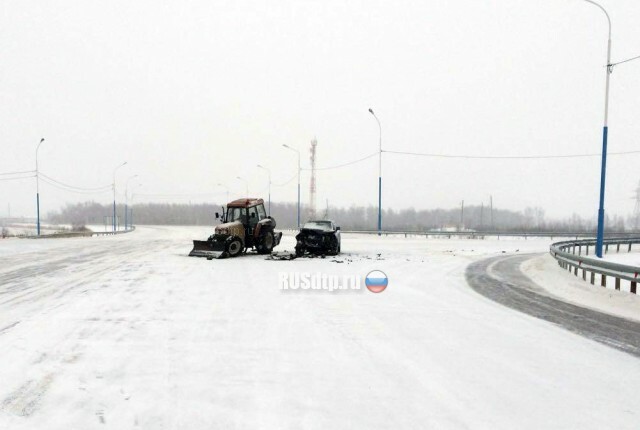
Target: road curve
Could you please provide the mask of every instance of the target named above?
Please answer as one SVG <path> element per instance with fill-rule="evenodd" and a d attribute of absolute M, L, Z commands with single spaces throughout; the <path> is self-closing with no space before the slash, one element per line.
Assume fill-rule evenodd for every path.
<path fill-rule="evenodd" d="M 493 257 L 475 262 L 468 266 L 465 273 L 466 279 L 471 288 L 480 294 L 496 302 L 529 315 L 548 321 L 580 335 L 628 353 L 640 358 L 640 323 L 575 305 L 550 296 L 547 292 L 523 274 L 519 266 L 526 260 L 531 258 L 535 255 L 526 255 Z"/>

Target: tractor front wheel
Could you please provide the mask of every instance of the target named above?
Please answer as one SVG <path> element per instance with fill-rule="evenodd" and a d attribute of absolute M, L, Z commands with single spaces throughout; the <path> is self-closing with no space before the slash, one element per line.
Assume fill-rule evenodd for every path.
<path fill-rule="evenodd" d="M 226 251 L 230 257 L 234 257 L 239 255 L 242 251 L 243 249 L 243 245 L 241 239 L 236 237 L 237 238 L 233 238 L 227 243 L 226 250 Z"/>

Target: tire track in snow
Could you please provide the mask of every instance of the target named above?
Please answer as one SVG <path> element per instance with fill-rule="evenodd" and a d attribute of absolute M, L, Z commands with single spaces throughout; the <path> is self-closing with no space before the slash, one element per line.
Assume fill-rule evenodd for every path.
<path fill-rule="evenodd" d="M 493 257 L 475 262 L 468 266 L 465 273 L 466 279 L 471 288 L 480 294 L 496 302 L 529 315 L 552 323 L 570 331 L 640 358 L 640 323 L 575 305 L 550 296 L 541 288 L 520 271 L 520 265 L 526 260 L 532 258 L 532 254 L 526 255 Z"/>

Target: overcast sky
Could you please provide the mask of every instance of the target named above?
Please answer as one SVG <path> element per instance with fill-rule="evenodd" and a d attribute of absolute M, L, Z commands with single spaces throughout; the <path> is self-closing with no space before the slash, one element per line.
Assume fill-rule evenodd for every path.
<path fill-rule="evenodd" d="M 234 198 L 244 193 L 244 185 L 236 176 L 249 179 L 250 195 L 266 197 L 267 175 L 256 163 L 271 168 L 273 183 L 282 183 L 296 175 L 296 155 L 281 144 L 299 148 L 307 168 L 310 139 L 318 138 L 317 167 L 333 166 L 377 152 L 378 127 L 367 108 L 372 107 L 382 122 L 384 150 L 460 155 L 551 155 L 600 153 L 603 116 L 607 26 L 603 12 L 582 0 L 332 1 L 85 1 L 4 1 L 0 6 L 0 172 L 35 169 L 35 147 L 42 136 L 40 171 L 64 183 L 89 188 L 111 184 L 114 166 L 127 161 L 116 177 L 120 200 L 127 177 L 139 174 L 136 201 L 224 201 L 226 191 L 216 183 L 227 183 Z M 487 203 L 491 193 L 496 207 L 518 209 L 540 205 L 553 217 L 597 215 L 600 157 L 547 160 L 460 160 L 383 154 L 383 206 L 428 208 Z M 616 67 L 612 76 L 610 112 L 610 152 L 640 150 L 640 60 Z M 342 206 L 377 204 L 377 161 L 375 157 L 348 167 L 318 172 L 318 203 Z M 606 213 L 626 215 L 634 210 L 634 191 L 640 179 L 639 155 L 609 156 Z M 613 61 L 640 55 L 640 1 L 602 0 L 613 21 Z M 35 178 L 16 181 L 0 181 L 0 215 L 6 215 L 8 202 L 14 215 L 35 215 Z M 63 191 L 41 182 L 42 211 L 46 213 L 68 202 L 89 200 L 111 202 L 111 191 L 90 195 Z M 296 200 L 296 180 L 271 190 L 273 201 Z M 302 174 L 302 201 L 308 202 L 308 173 Z"/>

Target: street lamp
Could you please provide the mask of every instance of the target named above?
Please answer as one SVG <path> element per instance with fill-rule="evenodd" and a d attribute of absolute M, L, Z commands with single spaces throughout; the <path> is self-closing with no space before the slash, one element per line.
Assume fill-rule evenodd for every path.
<path fill-rule="evenodd" d="M 257 167 L 262 169 L 266 170 L 268 174 L 269 186 L 268 191 L 268 214 L 270 217 L 270 213 L 271 193 L 271 174 L 270 169 L 267 168 L 259 164 L 258 163 Z"/>
<path fill-rule="evenodd" d="M 222 183 L 218 183 L 215 185 L 224 187 L 226 190 L 226 203 L 230 202 L 229 201 L 229 187 L 226 185 Z"/>
<path fill-rule="evenodd" d="M 246 191 L 246 198 L 249 198 L 249 192 L 248 181 L 245 179 L 241 177 L 237 176 L 237 178 L 245 183 Z"/>
<path fill-rule="evenodd" d="M 132 207 L 130 210 L 130 218 L 129 223 L 133 228 L 133 202 L 135 195 L 133 192 L 135 189 L 143 185 L 144 184 L 139 183 L 138 184 L 134 184 L 133 188 L 132 186 L 132 196 L 131 194 Z"/>
<path fill-rule="evenodd" d="M 598 219 L 596 247 L 596 256 L 602 258 L 603 254 L 602 252 L 604 236 L 604 204 L 605 188 L 606 166 L 608 131 L 608 115 L 609 93 L 611 69 L 611 21 L 608 13 L 601 5 L 591 0 L 583 0 L 597 7 L 606 15 L 608 26 L 608 33 L 607 56 L 606 70 L 605 93 L 604 118 L 601 168 L 599 200 Z"/>
<path fill-rule="evenodd" d="M 121 164 L 114 169 L 113 176 L 113 231 L 115 234 L 116 230 L 116 174 L 117 170 L 127 164 L 126 160 L 125 162 Z"/>
<path fill-rule="evenodd" d="M 137 188 L 142 186 L 142 184 L 134 184 L 132 188 L 131 186 L 131 215 L 129 218 L 129 224 L 132 228 L 133 226 L 133 200 L 136 195 L 135 194 L 133 191 Z M 125 226 L 125 230 L 127 228 L 126 224 Z"/>
<path fill-rule="evenodd" d="M 381 124 L 379 120 L 372 109 L 369 107 L 369 111 L 377 121 L 379 128 L 379 179 L 378 183 L 379 187 L 378 200 L 378 236 L 382 235 L 381 234 L 382 221 L 381 206 L 381 165 L 382 143 L 381 128 Z"/>
<path fill-rule="evenodd" d="M 125 187 L 125 231 L 127 230 L 128 212 L 128 184 L 130 180 L 138 177 L 138 175 L 134 175 L 130 177 L 126 180 Z"/>
<path fill-rule="evenodd" d="M 40 223 L 40 215 L 39 192 L 39 181 L 38 158 L 38 152 L 40 145 L 44 142 L 45 138 L 41 138 L 41 139 L 37 146 L 36 151 L 36 176 L 37 192 L 36 196 L 37 212 L 37 234 L 39 237 L 41 232 Z"/>
<path fill-rule="evenodd" d="M 300 151 L 285 144 L 282 145 L 282 146 L 297 153 L 298 157 L 298 171 L 297 192 L 297 199 L 298 197 L 297 206 L 297 227 L 300 228 L 300 176 L 301 172 L 300 157 Z"/>

